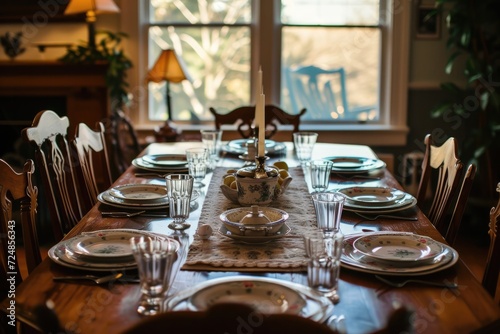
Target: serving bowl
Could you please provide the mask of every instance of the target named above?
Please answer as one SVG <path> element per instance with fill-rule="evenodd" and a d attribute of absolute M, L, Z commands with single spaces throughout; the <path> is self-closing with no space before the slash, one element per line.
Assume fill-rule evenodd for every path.
<path fill-rule="evenodd" d="M 244 207 L 227 210 L 220 215 L 220 219 L 228 231 L 237 235 L 272 235 L 278 232 L 290 215 L 283 210 L 267 207 L 250 206 L 252 207 Z"/>

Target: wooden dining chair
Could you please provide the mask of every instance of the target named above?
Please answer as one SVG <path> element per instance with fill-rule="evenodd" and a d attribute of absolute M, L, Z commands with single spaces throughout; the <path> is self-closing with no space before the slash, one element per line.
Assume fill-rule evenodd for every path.
<path fill-rule="evenodd" d="M 498 285 L 498 281 L 500 269 L 500 239 L 497 235 L 499 231 L 500 209 L 500 197 L 497 204 L 497 205 L 490 210 L 489 230 L 488 232 L 490 239 L 490 243 L 487 257 L 485 270 L 483 275 L 482 284 L 487 291 L 495 298 L 496 289 Z M 500 193 L 500 183 L 497 183 L 496 191 Z"/>
<path fill-rule="evenodd" d="M 85 199 L 81 196 L 81 188 L 79 184 L 74 162 L 78 160 L 76 153 L 72 146 L 68 143 L 67 132 L 69 125 L 68 116 L 60 117 L 52 110 L 45 110 L 36 114 L 31 127 L 22 130 L 22 137 L 33 146 L 35 151 L 36 166 L 42 181 L 44 194 L 50 213 L 54 236 L 56 241 L 61 239 L 72 227 L 78 223 L 85 213 L 84 204 Z"/>
<path fill-rule="evenodd" d="M 82 185 L 84 183 L 89 202 L 93 205 L 97 202 L 97 197 L 99 193 L 109 188 L 113 182 L 107 145 L 106 141 L 104 123 L 98 122 L 96 131 L 92 130 L 84 122 L 78 125 L 73 143 L 76 149 L 79 161 L 79 169 Z"/>
<path fill-rule="evenodd" d="M 2 211 L 0 218 L 0 224 L 1 246 L 0 250 L 2 269 L 3 274 L 7 276 L 7 272 L 15 273 L 16 281 L 16 286 L 23 280 L 19 266 L 19 262 L 13 248 L 20 239 L 14 239 L 17 233 L 22 233 L 22 246 L 25 252 L 25 259 L 29 275 L 42 261 L 39 245 L 36 224 L 36 213 L 38 197 L 38 189 L 33 183 L 35 167 L 34 162 L 30 159 L 26 161 L 22 172 L 17 172 L 5 161 L 0 158 L 0 200 Z M 2 295 L 8 291 L 10 289 L 2 289 Z"/>
<path fill-rule="evenodd" d="M 225 114 L 218 113 L 214 108 L 210 107 L 209 109 L 215 119 L 215 126 L 217 130 L 221 129 L 222 125 L 231 125 L 236 124 L 238 125 L 237 129 L 242 138 L 249 138 L 255 135 L 253 125 L 255 114 L 255 106 L 241 106 Z M 298 132 L 301 118 L 307 111 L 305 108 L 300 110 L 298 114 L 291 114 L 274 105 L 266 105 L 265 108 L 266 140 L 271 138 L 278 132 L 278 125 L 289 125 L 293 126 L 292 132 Z"/>
<path fill-rule="evenodd" d="M 422 172 L 416 197 L 418 204 L 436 228 L 443 236 L 447 233 L 450 222 L 450 212 L 454 206 L 454 200 L 464 202 L 468 196 L 468 192 L 461 193 L 462 199 L 454 197 L 459 186 L 461 177 L 463 170 L 463 164 L 458 157 L 457 141 L 452 137 L 447 140 L 440 146 L 435 146 L 432 141 L 431 135 L 429 134 L 425 137 L 425 141 L 426 148 L 422 164 Z M 432 187 L 433 195 L 429 208 L 425 209 L 426 196 L 428 187 Z M 462 218 L 456 215 L 456 219 Z"/>

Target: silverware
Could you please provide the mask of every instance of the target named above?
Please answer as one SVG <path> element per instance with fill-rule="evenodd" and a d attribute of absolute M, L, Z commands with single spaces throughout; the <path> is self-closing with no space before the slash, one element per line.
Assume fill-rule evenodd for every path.
<path fill-rule="evenodd" d="M 120 218 L 127 217 L 127 218 L 136 216 L 149 217 L 163 218 L 167 218 L 170 216 L 166 213 L 141 211 L 140 211 L 138 212 L 131 212 L 133 213 L 127 212 L 101 212 L 101 213 L 103 217 L 107 217 Z"/>
<path fill-rule="evenodd" d="M 54 282 L 55 281 L 70 280 L 89 280 L 94 282 L 97 284 L 101 284 L 109 282 L 118 280 L 124 274 L 120 273 L 117 273 L 109 275 L 100 277 L 92 275 L 74 276 L 65 276 L 53 277 Z"/>
<path fill-rule="evenodd" d="M 138 177 L 153 177 L 162 178 L 167 177 L 165 176 L 172 174 L 170 173 L 164 173 L 166 174 L 158 173 L 149 173 L 143 172 L 145 173 L 135 173 L 135 176 Z"/>
<path fill-rule="evenodd" d="M 411 217 L 401 216 L 389 215 L 381 214 L 373 216 L 367 216 L 366 214 L 362 214 L 357 212 L 355 212 L 357 215 L 367 220 L 376 220 L 380 218 L 392 219 L 405 220 L 413 221 L 417 221 L 419 219 L 416 217 Z"/>
<path fill-rule="evenodd" d="M 447 288 L 452 289 L 458 288 L 458 284 L 457 283 L 445 282 L 439 282 L 423 280 L 413 279 L 409 279 L 401 281 L 394 281 L 378 275 L 375 275 L 376 278 L 381 281 L 391 286 L 396 287 L 402 287 L 409 283 L 415 283 L 428 285 Z"/>
<path fill-rule="evenodd" d="M 357 174 L 349 175 L 337 173 L 335 173 L 333 174 L 340 178 L 349 180 L 356 179 L 376 180 L 380 180 L 381 178 L 381 177 L 365 175 L 361 175 Z"/>
<path fill-rule="evenodd" d="M 103 212 L 101 213 L 103 217 L 132 217 L 140 215 L 145 213 L 146 212 L 144 209 L 143 211 L 131 212 Z"/>

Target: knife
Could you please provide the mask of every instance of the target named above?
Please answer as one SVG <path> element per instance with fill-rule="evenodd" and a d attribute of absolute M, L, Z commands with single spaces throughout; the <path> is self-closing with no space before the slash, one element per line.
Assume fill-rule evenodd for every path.
<path fill-rule="evenodd" d="M 129 215 L 134 213 L 124 212 L 100 212 L 103 217 L 124 218 L 130 217 L 131 216 Z M 166 213 L 156 212 L 147 212 L 146 210 L 146 212 L 138 214 L 133 216 L 163 218 L 167 218 L 170 216 Z"/>

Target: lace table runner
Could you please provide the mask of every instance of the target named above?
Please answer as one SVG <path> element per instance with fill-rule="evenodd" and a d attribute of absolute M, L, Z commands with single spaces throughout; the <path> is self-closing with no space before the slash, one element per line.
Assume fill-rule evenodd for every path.
<path fill-rule="evenodd" d="M 293 179 L 284 193 L 269 206 L 282 209 L 289 213 L 289 217 L 286 223 L 291 229 L 290 233 L 283 237 L 264 244 L 249 244 L 241 243 L 222 235 L 218 231 L 222 224 L 218 216 L 226 210 L 240 206 L 233 203 L 222 194 L 220 187 L 226 168 L 217 168 L 214 173 L 209 186 L 201 214 L 199 224 L 209 224 L 213 229 L 214 233 L 208 240 L 203 240 L 196 233 L 188 254 L 187 260 L 183 268 L 187 270 L 244 271 L 267 271 L 272 270 L 278 272 L 306 271 L 306 259 L 302 236 L 316 230 L 315 214 L 314 209 L 301 167 L 290 168 L 289 172 Z"/>

